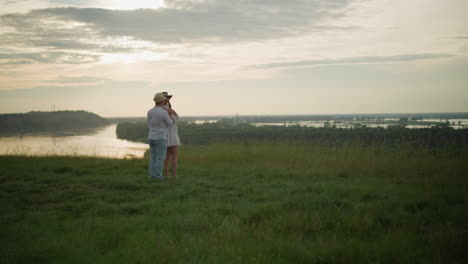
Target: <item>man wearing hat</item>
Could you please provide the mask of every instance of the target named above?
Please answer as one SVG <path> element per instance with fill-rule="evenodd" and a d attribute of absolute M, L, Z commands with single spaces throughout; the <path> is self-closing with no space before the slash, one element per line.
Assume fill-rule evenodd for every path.
<path fill-rule="evenodd" d="M 150 147 L 150 156 L 149 173 L 151 179 L 163 179 L 162 172 L 167 149 L 167 138 L 168 128 L 172 126 L 175 122 L 175 120 L 170 118 L 168 112 L 163 109 L 163 104 L 166 97 L 161 93 L 157 93 L 153 99 L 155 103 L 155 107 L 149 110 L 147 115 L 148 127 L 149 130 L 148 135 L 148 140 Z"/>

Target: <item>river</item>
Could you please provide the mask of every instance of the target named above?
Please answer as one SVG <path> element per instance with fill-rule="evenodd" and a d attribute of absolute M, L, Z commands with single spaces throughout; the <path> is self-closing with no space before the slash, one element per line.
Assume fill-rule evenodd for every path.
<path fill-rule="evenodd" d="M 85 132 L 58 135 L 46 134 L 33 134 L 20 136 L 0 137 L 0 155 L 44 156 L 84 156 L 113 158 L 139 158 L 143 157 L 144 153 L 148 148 L 147 144 L 134 142 L 118 139 L 116 136 L 116 123 L 108 126 L 91 131 Z"/>

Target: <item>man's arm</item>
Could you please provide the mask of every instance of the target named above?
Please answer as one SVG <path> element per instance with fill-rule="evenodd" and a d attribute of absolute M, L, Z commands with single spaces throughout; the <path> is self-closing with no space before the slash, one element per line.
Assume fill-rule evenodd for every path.
<path fill-rule="evenodd" d="M 151 127 L 151 123 L 150 125 L 151 119 L 151 115 L 152 115 L 150 111 L 148 111 L 147 116 L 147 121 L 148 127 Z"/>
<path fill-rule="evenodd" d="M 175 120 L 174 120 L 171 118 L 170 118 L 168 113 L 166 112 L 164 112 L 164 114 L 163 118 L 166 125 L 166 126 L 170 127 L 174 125 L 175 124 Z"/>

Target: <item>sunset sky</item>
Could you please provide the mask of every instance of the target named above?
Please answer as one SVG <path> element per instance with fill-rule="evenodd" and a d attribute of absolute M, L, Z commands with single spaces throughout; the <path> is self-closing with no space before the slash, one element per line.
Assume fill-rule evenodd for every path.
<path fill-rule="evenodd" d="M 173 105 L 180 115 L 236 115 L 325 114 L 426 112 L 468 112 L 468 0 L 203 0 L 50 0 L 0 0 L 0 113 L 50 111 L 53 104 L 57 110 L 87 110 L 105 117 L 122 116 L 145 116 L 148 109 L 153 106 L 152 97 L 156 92 L 167 91 L 173 95 Z"/>

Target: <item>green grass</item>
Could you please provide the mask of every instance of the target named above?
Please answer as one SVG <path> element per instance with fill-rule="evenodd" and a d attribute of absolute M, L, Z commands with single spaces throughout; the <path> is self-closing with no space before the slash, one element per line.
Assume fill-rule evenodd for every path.
<path fill-rule="evenodd" d="M 160 182 L 150 181 L 147 177 L 147 161 L 68 157 L 0 157 L 0 220 L 0 263 L 468 263 L 468 227 L 468 154 L 466 150 L 435 150 L 350 146 L 330 148 L 297 144 L 270 144 L 266 142 L 253 144 L 225 144 L 181 147 L 179 179 Z"/>

